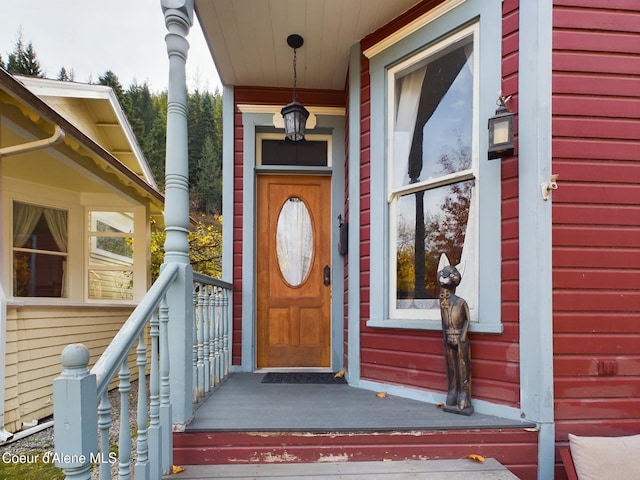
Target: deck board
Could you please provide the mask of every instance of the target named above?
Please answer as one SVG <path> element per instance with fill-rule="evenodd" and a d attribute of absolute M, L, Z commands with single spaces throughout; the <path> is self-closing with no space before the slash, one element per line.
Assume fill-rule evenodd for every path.
<path fill-rule="evenodd" d="M 199 405 L 192 421 L 187 427 L 186 432 L 213 431 L 295 431 L 318 432 L 479 429 L 486 428 L 523 428 L 535 426 L 530 423 L 476 413 L 468 417 L 444 412 L 435 405 L 409 399 L 391 396 L 379 399 L 374 392 L 345 385 L 318 385 L 262 384 L 261 380 L 264 374 L 234 373 L 208 398 Z"/>
<path fill-rule="evenodd" d="M 468 459 L 452 460 L 369 462 L 294 464 L 219 465 L 211 466 L 187 466 L 183 472 L 164 478 L 176 480 L 217 479 L 239 480 L 260 479 L 282 480 L 299 478 L 323 480 L 332 479 L 363 480 L 372 478 L 388 480 L 412 479 L 449 480 L 467 480 L 471 478 L 479 480 L 512 480 L 518 478 L 494 459 L 488 458 L 483 464 Z"/>

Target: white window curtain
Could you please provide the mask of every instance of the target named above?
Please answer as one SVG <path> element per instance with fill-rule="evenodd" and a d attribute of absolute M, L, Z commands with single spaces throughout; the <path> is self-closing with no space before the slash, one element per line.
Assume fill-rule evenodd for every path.
<path fill-rule="evenodd" d="M 477 275 L 476 267 L 477 263 L 473 259 L 477 257 L 477 244 L 476 240 L 478 235 L 477 228 L 477 203 L 476 186 L 471 188 L 471 194 L 467 224 L 467 228 L 463 245 L 460 262 L 464 267 L 464 274 L 460 283 L 456 290 L 457 295 L 466 299 L 468 304 L 471 309 L 475 308 L 473 300 L 475 297 L 473 291 Z M 472 57 L 473 51 L 473 42 L 464 47 L 464 52 L 467 59 L 466 66 L 473 76 L 474 70 L 474 62 Z"/>
<path fill-rule="evenodd" d="M 67 252 L 67 238 L 68 234 L 67 217 L 67 212 L 62 210 L 45 208 L 43 212 L 48 226 L 56 244 L 61 252 Z"/>
<path fill-rule="evenodd" d="M 24 247 L 30 238 L 41 216 L 43 209 L 43 207 L 15 202 L 14 204 L 13 219 L 13 243 L 14 247 Z"/>
<path fill-rule="evenodd" d="M 309 271 L 313 254 L 313 230 L 309 213 L 304 201 L 298 198 L 289 198 L 282 207 L 278 220 L 276 233 L 277 239 L 277 257 L 280 269 L 286 281 L 293 286 L 297 286 L 303 283 Z"/>
<path fill-rule="evenodd" d="M 67 252 L 68 244 L 67 238 L 68 234 L 67 212 L 63 210 L 47 208 L 29 204 L 14 202 L 13 235 L 13 243 L 14 247 L 24 247 L 29 240 L 42 215 L 44 216 L 50 231 L 60 252 Z"/>
<path fill-rule="evenodd" d="M 396 187 L 409 183 L 408 174 L 409 155 L 414 134 L 421 91 L 427 68 L 426 66 L 414 71 L 404 76 L 399 83 L 398 102 L 394 127 L 393 146 L 393 185 Z"/>

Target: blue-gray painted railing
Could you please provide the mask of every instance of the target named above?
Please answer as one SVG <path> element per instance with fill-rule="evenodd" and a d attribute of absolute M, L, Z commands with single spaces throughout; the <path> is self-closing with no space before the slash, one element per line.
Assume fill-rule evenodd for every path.
<path fill-rule="evenodd" d="M 87 480 L 91 478 L 91 465 L 98 463 L 100 480 L 111 479 L 111 464 L 118 462 L 118 479 L 129 480 L 134 470 L 136 480 L 156 480 L 170 471 L 172 463 L 172 428 L 170 388 L 168 324 L 171 316 L 166 299 L 167 292 L 179 274 L 176 264 L 167 264 L 154 284 L 89 372 L 89 351 L 83 344 L 73 344 L 66 347 L 62 354 L 63 373 L 54 381 L 54 434 L 57 465 L 64 469 L 66 478 Z M 229 345 L 231 328 L 229 310 L 231 284 L 194 273 L 194 319 L 197 335 L 194 344 L 194 401 L 210 393 L 228 374 L 231 362 Z M 135 346 L 138 387 L 136 427 L 136 463 L 132 468 L 132 437 L 129 414 L 130 372 L 127 356 Z M 117 375 L 120 398 L 120 423 L 117 454 L 111 451 L 109 433 L 112 423 L 108 387 Z M 150 355 L 144 338 L 147 325 L 151 346 Z M 147 370 L 149 377 L 147 398 Z M 100 434 L 99 449 L 97 430 Z"/>
<path fill-rule="evenodd" d="M 194 402 L 207 395 L 228 375 L 231 362 L 231 351 L 229 347 L 230 342 L 231 322 L 229 307 L 232 285 L 228 283 L 199 274 L 194 273 L 194 334 L 193 367 Z"/>

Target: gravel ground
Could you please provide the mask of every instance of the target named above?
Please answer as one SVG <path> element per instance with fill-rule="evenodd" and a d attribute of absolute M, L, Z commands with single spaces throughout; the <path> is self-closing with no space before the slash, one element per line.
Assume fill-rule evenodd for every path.
<path fill-rule="evenodd" d="M 13 454 L 20 454 L 29 455 L 38 452 L 54 452 L 54 443 L 53 426 L 41 431 L 17 440 L 0 445 L 0 455 L 6 452 Z M 120 394 L 116 388 L 109 393 L 109 399 L 112 405 L 112 410 L 111 419 L 112 423 L 109 434 L 111 445 L 117 445 L 118 443 L 120 420 Z M 131 383 L 131 390 L 129 394 L 130 428 L 131 433 L 137 431 L 136 421 L 138 381 L 135 381 Z M 131 460 L 131 465 L 135 465 L 136 453 L 135 439 L 132 439 Z M 116 461 L 111 467 L 112 479 L 118 479 L 118 464 Z M 92 479 L 98 479 L 98 468 L 92 468 Z M 40 425 L 53 418 L 51 416 L 40 421 Z M 100 443 L 100 439 L 98 434 L 98 443 Z"/>

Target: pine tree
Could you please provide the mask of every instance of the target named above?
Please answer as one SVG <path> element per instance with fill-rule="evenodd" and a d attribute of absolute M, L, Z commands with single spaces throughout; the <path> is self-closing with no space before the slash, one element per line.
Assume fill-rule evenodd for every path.
<path fill-rule="evenodd" d="M 108 86 L 112 88 L 122 107 L 125 108 L 125 102 L 126 104 L 124 89 L 117 76 L 113 71 L 107 70 L 104 74 L 98 77 L 98 84 Z"/>
<path fill-rule="evenodd" d="M 21 32 L 19 34 L 16 42 L 14 51 L 8 55 L 7 70 L 11 74 L 35 77 L 44 77 L 41 67 L 36 55 L 35 50 L 31 42 L 29 42 L 25 48 Z"/>
<path fill-rule="evenodd" d="M 64 66 L 62 67 L 59 72 L 58 77 L 57 75 L 57 80 L 64 81 L 74 81 L 74 73 L 72 69 L 69 73 Z"/>
<path fill-rule="evenodd" d="M 167 108 L 168 102 L 167 91 L 153 96 L 154 107 L 157 113 L 150 130 L 146 135 L 144 139 L 139 139 L 142 149 L 149 164 L 153 175 L 160 190 L 164 190 L 165 174 L 166 138 Z"/>

